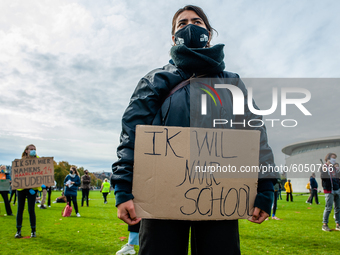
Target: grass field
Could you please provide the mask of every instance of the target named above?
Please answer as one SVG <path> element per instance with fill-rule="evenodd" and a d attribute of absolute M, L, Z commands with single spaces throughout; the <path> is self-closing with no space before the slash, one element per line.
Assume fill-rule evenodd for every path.
<path fill-rule="evenodd" d="M 90 207 L 78 207 L 81 217 L 77 218 L 73 210 L 72 216 L 67 218 L 61 217 L 61 211 L 65 204 L 52 204 L 51 208 L 43 210 L 36 207 L 37 223 L 37 238 L 15 239 L 16 221 L 15 217 L 3 216 L 5 212 L 4 204 L 0 203 L 1 214 L 0 221 L 0 254 L 115 254 L 127 241 L 128 236 L 127 225 L 119 220 L 116 215 L 115 202 L 113 192 L 108 197 L 108 204 L 104 205 L 100 191 L 90 191 Z M 319 196 L 321 205 L 310 205 L 305 203 L 307 196 L 295 195 L 294 202 L 278 201 L 277 217 L 283 220 L 269 220 L 260 225 L 254 224 L 244 220 L 239 220 L 240 230 L 241 248 L 242 254 L 340 254 L 340 231 L 325 232 L 321 230 L 322 215 L 324 208 L 324 196 Z M 30 229 L 27 208 L 24 214 L 22 236 L 30 236 Z M 332 230 L 336 226 L 331 212 L 329 226 Z M 53 201 L 61 193 L 53 191 L 52 196 Z M 16 216 L 17 205 L 11 207 Z M 81 193 L 78 193 L 78 203 L 80 205 Z"/>

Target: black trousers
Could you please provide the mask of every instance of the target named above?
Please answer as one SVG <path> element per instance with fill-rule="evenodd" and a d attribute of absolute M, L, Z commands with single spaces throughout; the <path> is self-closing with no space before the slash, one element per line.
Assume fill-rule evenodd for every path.
<path fill-rule="evenodd" d="M 315 197 L 315 203 L 318 204 L 319 204 L 318 197 L 318 195 L 317 190 L 313 189 L 312 188 L 311 200 L 310 198 L 310 203 L 313 203 L 313 197 Z"/>
<path fill-rule="evenodd" d="M 85 199 L 86 201 L 87 206 L 89 206 L 89 189 L 82 189 L 82 204 L 81 204 L 83 207 L 84 201 Z"/>
<path fill-rule="evenodd" d="M 140 244 L 139 255 L 157 255 L 161 253 L 163 255 L 187 255 L 188 253 L 189 230 L 191 229 L 191 255 L 198 255 L 223 254 L 240 254 L 240 247 L 238 225 L 238 220 L 212 221 L 190 221 L 168 220 L 144 219 L 141 222 L 139 241 Z"/>
<path fill-rule="evenodd" d="M 51 198 L 52 188 L 51 187 L 47 187 L 48 200 L 47 198 L 48 202 L 47 205 L 50 206 L 51 204 Z"/>
<path fill-rule="evenodd" d="M 286 196 L 286 201 L 289 201 L 289 197 L 290 197 L 290 201 L 293 202 L 293 197 L 291 191 L 289 194 L 287 191 Z"/>
<path fill-rule="evenodd" d="M 140 229 L 140 223 L 141 225 L 140 221 L 138 224 L 134 225 L 128 225 L 128 231 L 130 232 L 134 232 L 139 233 Z"/>
<path fill-rule="evenodd" d="M 312 195 L 312 191 L 313 190 L 309 189 L 310 194 L 306 202 L 311 203 Z"/>
<path fill-rule="evenodd" d="M 28 209 L 30 221 L 31 229 L 36 228 L 36 224 L 35 205 L 37 191 L 32 195 L 29 191 L 29 189 L 25 189 L 21 191 L 17 191 L 18 203 L 18 207 L 16 219 L 17 223 L 17 228 L 21 228 L 22 227 L 23 215 L 23 210 L 24 212 L 26 197 L 27 199 L 28 205 Z"/>
<path fill-rule="evenodd" d="M 8 197 L 9 191 L 0 191 L 1 194 L 3 198 L 6 210 L 7 215 L 12 215 L 12 211 L 10 205 L 10 201 L 9 203 Z"/>
<path fill-rule="evenodd" d="M 10 204 L 13 196 L 14 196 L 13 206 L 16 202 L 17 196 L 16 190 L 12 190 L 11 193 L 9 201 Z"/>
<path fill-rule="evenodd" d="M 71 199 L 72 201 L 74 206 L 73 206 L 75 210 L 76 213 L 78 213 L 77 197 L 78 196 L 66 196 L 67 200 L 67 201 L 71 207 Z"/>
<path fill-rule="evenodd" d="M 104 202 L 108 201 L 107 200 L 108 193 L 102 193 L 104 198 Z"/>
<path fill-rule="evenodd" d="M 278 191 L 274 191 L 274 195 L 273 208 L 272 216 L 275 216 L 277 207 L 278 193 Z"/>

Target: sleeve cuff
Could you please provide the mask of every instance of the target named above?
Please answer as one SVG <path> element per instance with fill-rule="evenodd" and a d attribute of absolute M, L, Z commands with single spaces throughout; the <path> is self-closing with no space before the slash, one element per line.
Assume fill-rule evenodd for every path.
<path fill-rule="evenodd" d="M 131 193 L 127 193 L 123 191 L 119 191 L 121 192 L 115 192 L 116 203 L 116 207 L 120 204 L 133 199 L 134 197 Z"/>
<path fill-rule="evenodd" d="M 257 207 L 264 211 L 270 215 L 271 215 L 271 209 L 274 197 L 274 192 L 272 191 L 263 191 L 265 192 L 258 193 L 255 199 L 254 207 Z"/>

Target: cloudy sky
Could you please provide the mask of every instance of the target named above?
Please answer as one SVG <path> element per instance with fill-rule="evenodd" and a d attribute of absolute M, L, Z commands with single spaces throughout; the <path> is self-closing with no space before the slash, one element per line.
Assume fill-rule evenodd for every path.
<path fill-rule="evenodd" d="M 121 1 L 111 0 L 86 1 L 60 0 L 56 1 L 30 0 L 1 0 L 0 8 L 0 164 L 11 165 L 11 161 L 19 157 L 27 144 L 34 143 L 40 156 L 54 156 L 56 161 L 65 160 L 72 164 L 85 167 L 91 171 L 111 171 L 111 164 L 115 161 L 121 126 L 121 117 L 138 80 L 151 70 L 168 63 L 171 44 L 171 22 L 173 14 L 186 4 L 194 4 L 203 7 L 213 26 L 218 32 L 211 43 L 224 43 L 226 70 L 234 72 L 245 78 L 339 78 L 340 40 L 339 30 L 340 18 L 338 12 L 340 5 L 337 1 L 224 1 L 217 0 L 205 1 Z M 337 79 L 279 79 L 277 87 L 300 84 L 311 92 L 312 98 L 305 106 L 313 116 L 305 116 L 295 107 L 288 108 L 287 116 L 280 116 L 280 106 L 270 118 L 287 119 L 295 118 L 299 123 L 296 128 L 267 127 L 269 139 L 278 164 L 284 164 L 284 155 L 280 150 L 287 144 L 313 138 L 339 135 L 340 86 Z M 270 108 L 272 84 L 253 86 L 255 102 L 262 108 Z"/>

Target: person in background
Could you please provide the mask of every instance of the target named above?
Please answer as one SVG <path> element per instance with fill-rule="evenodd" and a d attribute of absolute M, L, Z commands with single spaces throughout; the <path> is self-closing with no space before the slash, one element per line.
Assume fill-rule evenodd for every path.
<path fill-rule="evenodd" d="M 282 186 L 282 182 L 280 182 L 279 185 L 278 198 L 280 198 L 281 201 L 282 199 L 282 194 L 281 196 Z"/>
<path fill-rule="evenodd" d="M 129 236 L 128 243 L 123 246 L 122 249 L 116 252 L 116 255 L 120 255 L 135 254 L 134 246 L 137 245 L 139 245 L 139 235 L 140 223 L 139 223 L 135 225 L 128 226 Z"/>
<path fill-rule="evenodd" d="M 49 186 L 47 188 L 48 199 L 47 197 L 47 206 L 50 207 L 51 207 L 51 198 L 52 188 L 53 187 Z"/>
<path fill-rule="evenodd" d="M 310 181 L 309 181 L 306 186 L 306 189 L 310 190 L 309 191 L 309 196 L 306 202 L 306 203 L 310 203 L 311 204 L 311 202 L 310 202 L 312 197 L 312 192 L 311 188 Z"/>
<path fill-rule="evenodd" d="M 277 183 L 274 186 L 274 200 L 273 204 L 272 219 L 276 220 L 280 220 L 280 218 L 276 217 L 277 203 L 278 197 L 279 185 L 281 181 L 281 179 L 278 179 Z"/>
<path fill-rule="evenodd" d="M 293 197 L 292 195 L 293 191 L 292 187 L 291 180 L 289 180 L 285 183 L 284 187 L 286 191 L 286 200 L 288 203 L 290 197 L 290 201 L 293 202 Z"/>
<path fill-rule="evenodd" d="M 311 197 L 309 201 L 310 201 L 310 205 L 311 204 L 313 203 L 313 199 L 315 196 L 315 203 L 319 205 L 320 204 L 318 200 L 318 195 L 317 191 L 318 187 L 318 184 L 315 178 L 315 173 L 312 173 L 312 174 L 310 178 Z"/>
<path fill-rule="evenodd" d="M 15 234 L 15 238 L 22 238 L 21 233 L 23 217 L 23 213 L 24 211 L 26 198 L 27 198 L 28 206 L 28 210 L 31 228 L 31 238 L 35 238 L 36 236 L 36 224 L 35 205 L 36 197 L 38 189 L 39 188 L 31 188 L 29 189 L 18 189 L 17 192 L 18 204 L 16 221 L 17 227 L 17 233 Z M 27 158 L 37 158 L 36 148 L 35 145 L 31 144 L 27 146 L 26 147 L 22 154 L 22 159 Z"/>
<path fill-rule="evenodd" d="M 48 207 L 51 207 L 51 198 L 53 187 L 54 189 L 57 185 L 57 183 L 58 182 L 54 181 L 54 186 L 51 186 L 47 187 L 48 199 Z"/>
<path fill-rule="evenodd" d="M 61 196 L 57 198 L 56 199 L 53 203 L 66 203 L 67 201 L 67 199 L 65 195 L 64 196 L 64 192 L 62 192 Z"/>
<path fill-rule="evenodd" d="M 81 182 L 82 196 L 82 201 L 81 205 L 83 208 L 84 200 L 86 199 L 87 208 L 89 205 L 89 193 L 91 181 L 91 178 L 88 172 L 88 170 L 86 170 L 85 169 L 84 174 L 81 178 Z"/>
<path fill-rule="evenodd" d="M 337 154 L 333 153 L 328 153 L 325 158 L 326 163 L 322 166 L 321 173 L 322 185 L 324 190 L 325 196 L 325 209 L 323 215 L 323 222 L 322 231 L 332 231 L 328 226 L 329 216 L 331 212 L 334 201 L 334 211 L 336 227 L 335 230 L 340 231 L 340 189 L 339 174 L 334 166 L 336 163 Z"/>
<path fill-rule="evenodd" d="M 1 195 L 3 198 L 6 210 L 7 217 L 8 216 L 14 216 L 12 212 L 12 211 L 9 200 L 8 199 L 9 190 L 2 190 L 4 191 L 0 191 Z M 10 176 L 9 175 L 6 171 L 6 166 L 4 165 L 3 164 L 0 168 L 0 180 L 10 180 Z"/>
<path fill-rule="evenodd" d="M 14 195 L 13 206 L 14 206 L 16 202 L 17 198 L 17 194 L 15 189 L 14 191 L 11 187 L 11 193 L 9 201 L 10 204 Z"/>
<path fill-rule="evenodd" d="M 42 189 L 42 196 L 40 206 L 39 205 L 37 206 L 41 208 L 39 209 L 46 209 L 45 203 L 46 201 L 47 189 L 46 185 L 43 184 L 41 187 Z"/>
<path fill-rule="evenodd" d="M 110 191 L 110 185 L 111 187 L 110 183 L 109 183 L 107 178 L 105 178 L 104 181 L 101 186 L 100 192 L 102 192 L 104 199 L 104 204 L 107 204 L 107 196 Z"/>
<path fill-rule="evenodd" d="M 64 193 L 70 206 L 71 206 L 71 200 L 72 200 L 76 214 L 77 217 L 81 217 L 81 215 L 79 214 L 77 202 L 77 194 L 78 188 L 80 185 L 80 178 L 76 167 L 74 166 L 73 165 L 70 169 L 70 174 L 69 174 L 65 177 L 64 184 L 66 186 L 65 191 L 65 193 Z"/>

